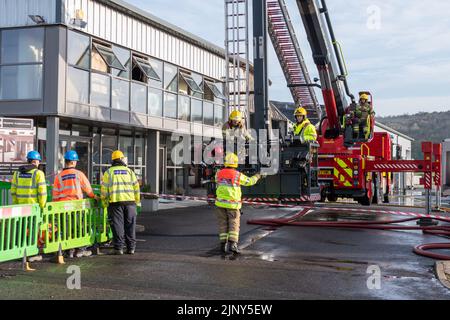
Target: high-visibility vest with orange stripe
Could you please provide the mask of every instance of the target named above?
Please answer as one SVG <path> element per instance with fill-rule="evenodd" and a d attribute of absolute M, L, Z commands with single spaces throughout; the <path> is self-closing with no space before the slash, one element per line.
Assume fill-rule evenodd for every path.
<path fill-rule="evenodd" d="M 217 185 L 216 192 L 216 197 L 215 206 L 228 209 L 240 209 L 242 205 L 241 200 L 242 193 L 241 192 L 241 185 L 246 186 L 250 186 L 255 185 L 259 178 L 255 176 L 249 177 L 232 168 L 226 168 L 219 170 L 216 174 L 215 180 Z"/>
<path fill-rule="evenodd" d="M 54 180 L 52 196 L 53 196 L 53 201 L 64 201 L 79 200 L 83 199 L 83 191 L 90 198 L 94 198 L 94 194 L 90 183 L 84 173 L 76 169 L 72 168 L 67 168 L 62 171 L 56 176 Z"/>

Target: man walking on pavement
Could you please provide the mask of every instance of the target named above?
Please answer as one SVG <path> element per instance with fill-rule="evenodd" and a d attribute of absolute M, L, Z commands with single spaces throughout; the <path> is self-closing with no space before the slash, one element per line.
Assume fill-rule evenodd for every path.
<path fill-rule="evenodd" d="M 139 184 L 134 172 L 127 167 L 124 155 L 119 149 L 112 153 L 112 166 L 104 173 L 101 188 L 101 197 L 103 202 L 103 206 L 108 208 L 108 214 L 113 234 L 114 254 L 122 255 L 124 245 L 126 244 L 128 254 L 134 254 L 136 246 L 136 222 L 137 206 L 140 206 L 140 191 Z"/>
<path fill-rule="evenodd" d="M 253 186 L 261 177 L 260 173 L 250 177 L 248 177 L 237 170 L 238 164 L 238 156 L 233 153 L 228 153 L 225 158 L 224 164 L 225 168 L 217 171 L 215 179 L 217 185 L 215 205 L 217 210 L 217 215 L 219 222 L 219 236 L 222 254 L 226 254 L 229 250 L 234 254 L 239 254 L 238 246 L 240 226 L 240 218 L 241 214 L 240 210 L 242 206 L 241 199 L 241 186 Z"/>
<path fill-rule="evenodd" d="M 64 201 L 83 200 L 83 192 L 90 198 L 97 199 L 93 192 L 90 182 L 84 173 L 76 169 L 77 162 L 79 161 L 79 157 L 76 151 L 70 150 L 64 154 L 65 165 L 63 170 L 55 177 L 53 187 L 52 197 L 54 201 Z M 79 258 L 89 256 L 93 253 L 84 247 L 76 249 L 75 256 Z M 73 257 L 74 250 L 70 250 L 70 257 Z"/>
<path fill-rule="evenodd" d="M 30 151 L 27 155 L 28 164 L 20 167 L 18 171 L 14 173 L 11 184 L 11 189 L 12 203 L 13 205 L 18 204 L 18 205 L 25 204 L 33 204 L 38 203 L 42 210 L 45 206 L 47 201 L 47 189 L 45 175 L 46 174 L 37 168 L 42 160 L 40 153 L 36 151 Z M 42 256 L 38 255 L 39 256 L 32 257 L 27 260 L 30 262 L 42 260 Z"/>

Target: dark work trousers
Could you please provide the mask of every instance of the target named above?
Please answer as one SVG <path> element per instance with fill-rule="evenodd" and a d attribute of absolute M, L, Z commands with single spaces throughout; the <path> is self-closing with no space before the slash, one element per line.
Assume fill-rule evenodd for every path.
<path fill-rule="evenodd" d="M 115 249 L 122 249 L 126 243 L 127 249 L 135 249 L 136 245 L 136 205 L 127 205 L 111 204 L 108 208 L 108 214 L 113 235 L 113 244 Z"/>

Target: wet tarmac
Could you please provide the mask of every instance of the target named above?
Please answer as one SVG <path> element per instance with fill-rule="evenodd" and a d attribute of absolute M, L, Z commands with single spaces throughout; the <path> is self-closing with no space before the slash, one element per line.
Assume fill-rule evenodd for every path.
<path fill-rule="evenodd" d="M 440 284 L 433 271 L 434 260 L 415 255 L 412 251 L 413 246 L 422 243 L 447 241 L 445 239 L 415 231 L 391 231 L 284 226 L 277 228 L 245 224 L 246 219 L 285 217 L 292 215 L 299 210 L 261 207 L 246 207 L 242 217 L 241 242 L 242 254 L 236 259 L 222 259 L 217 248 L 217 224 L 214 213 L 209 206 L 170 209 L 151 214 L 142 214 L 137 222 L 145 227 L 145 231 L 138 234 L 139 241 L 136 255 L 111 256 L 108 249 L 102 249 L 103 255 L 79 259 L 66 259 L 66 265 L 59 265 L 46 261 L 32 264 L 38 271 L 25 273 L 19 270 L 20 263 L 0 263 L 0 299 L 340 299 L 450 299 L 450 291 Z M 384 220 L 397 217 L 383 214 L 349 212 L 344 209 L 340 212 L 317 209 L 302 218 L 309 221 Z M 79 266 L 81 273 L 81 290 L 71 290 L 67 288 L 68 268 L 72 265 Z M 376 281 L 371 271 L 375 269 L 380 271 L 379 287 L 373 285 Z M 381 206 L 372 208 L 387 209 Z"/>

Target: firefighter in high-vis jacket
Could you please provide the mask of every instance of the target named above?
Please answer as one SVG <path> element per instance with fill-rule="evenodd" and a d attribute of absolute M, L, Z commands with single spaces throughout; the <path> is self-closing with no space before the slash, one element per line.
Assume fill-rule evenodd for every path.
<path fill-rule="evenodd" d="M 45 207 L 47 199 L 47 189 L 45 175 L 46 174 L 37 168 L 42 160 L 40 153 L 36 151 L 30 151 L 27 155 L 28 164 L 20 167 L 18 171 L 14 173 L 11 184 L 11 188 L 12 204 L 33 204 L 38 203 L 41 208 Z"/>
<path fill-rule="evenodd" d="M 359 103 L 356 107 L 355 115 L 359 118 L 359 130 L 358 128 L 359 134 L 363 135 L 364 139 L 368 139 L 368 138 L 370 134 L 370 127 L 369 118 L 371 117 L 375 114 L 373 110 L 372 106 L 369 101 L 369 95 L 365 93 L 361 93 L 359 99 Z"/>
<path fill-rule="evenodd" d="M 240 224 L 240 210 L 242 206 L 241 199 L 241 186 L 252 186 L 261 178 L 261 174 L 256 174 L 252 177 L 248 177 L 237 170 L 238 164 L 238 156 L 233 153 L 228 153 L 225 157 L 224 164 L 225 168 L 220 170 L 216 173 L 215 179 L 217 187 L 216 190 L 216 198 L 215 203 L 217 215 L 219 222 L 219 237 L 221 246 L 221 250 L 224 255 L 229 250 L 235 254 L 239 253 L 238 247 Z"/>
<path fill-rule="evenodd" d="M 307 117 L 307 111 L 303 107 L 299 107 L 294 111 L 294 115 L 296 119 L 296 122 L 293 127 L 293 135 L 300 136 L 301 143 L 310 142 L 316 141 L 317 137 L 316 127 L 312 124 L 311 124 Z"/>
<path fill-rule="evenodd" d="M 134 254 L 136 246 L 136 224 L 137 206 L 141 206 L 140 199 L 140 188 L 139 183 L 134 172 L 127 166 L 124 154 L 119 150 L 112 152 L 112 166 L 104 173 L 101 188 L 101 195 L 103 206 L 108 208 L 108 213 L 113 234 L 114 253 L 118 255 L 122 255 L 124 245 L 126 245 L 128 254 Z"/>
<path fill-rule="evenodd" d="M 70 150 L 64 154 L 64 167 L 62 171 L 55 176 L 52 193 L 52 197 L 53 201 L 64 201 L 83 200 L 83 192 L 90 198 L 94 199 L 98 198 L 94 194 L 90 182 L 84 173 L 76 169 L 77 162 L 79 161 L 79 157 L 76 151 Z M 83 247 L 68 251 L 71 258 L 75 255 L 77 258 L 90 256 L 93 253 L 85 248 L 87 247 Z"/>
<path fill-rule="evenodd" d="M 238 110 L 235 110 L 230 113 L 228 121 L 223 125 L 222 129 L 222 133 L 225 140 L 229 138 L 241 138 L 249 141 L 253 139 L 251 135 L 244 125 L 242 113 Z"/>

